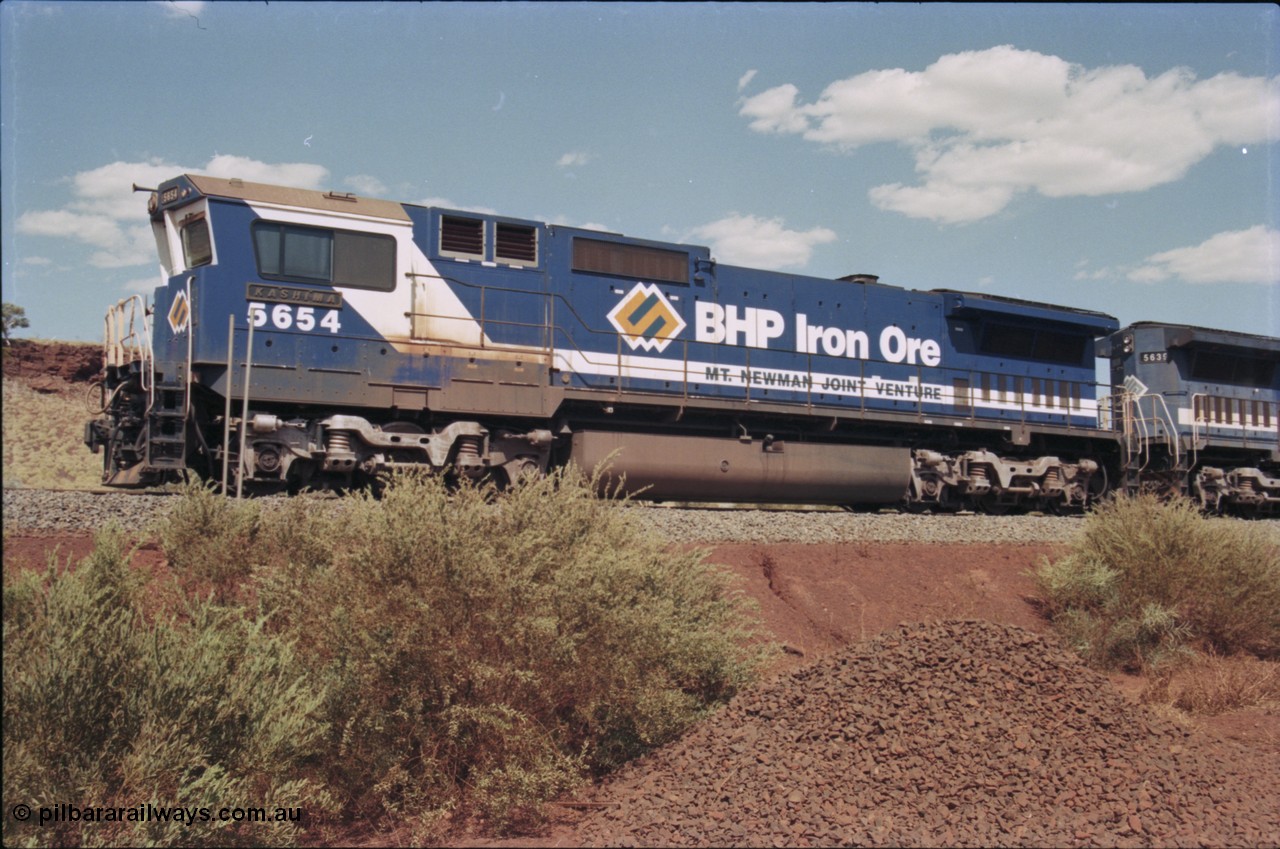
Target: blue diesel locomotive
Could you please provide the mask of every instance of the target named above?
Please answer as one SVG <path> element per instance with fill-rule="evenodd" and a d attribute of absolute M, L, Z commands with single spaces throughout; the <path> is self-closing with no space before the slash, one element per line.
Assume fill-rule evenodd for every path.
<path fill-rule="evenodd" d="M 1209 512 L 1274 513 L 1280 503 L 1280 419 L 1276 401 L 1280 398 L 1280 339 L 1183 325 L 1143 322 L 1131 325 L 1099 342 L 1099 355 L 1110 360 L 1113 395 L 1102 402 L 1103 423 L 1116 431 L 1121 448 L 1121 474 L 1129 490 L 1147 486 L 1193 494 Z"/>
<path fill-rule="evenodd" d="M 1243 467 L 1265 506 L 1277 500 L 1277 339 L 1237 338 L 1259 365 L 1241 367 L 1263 423 L 1231 450 L 1217 451 L 1226 423 L 1212 422 L 1212 401 L 1189 417 L 1191 451 L 1149 429 L 1148 404 L 1116 391 L 1128 376 L 1125 334 L 1146 333 L 1145 325 L 1124 329 L 1103 313 L 950 290 L 916 291 L 885 285 L 869 274 L 827 279 L 724 265 L 700 247 L 499 216 L 185 174 L 154 189 L 148 204 L 164 278 L 150 305 L 135 295 L 108 310 L 101 416 L 86 426 L 86 444 L 104 452 L 104 483 L 146 487 L 193 472 L 238 489 L 344 488 L 369 484 L 391 469 L 417 467 L 502 484 L 573 461 L 587 469 L 608 460 L 611 473 L 648 499 L 902 505 L 920 509 L 1081 509 L 1118 482 L 1137 486 L 1154 472 L 1224 494 L 1214 505 L 1245 503 L 1225 495 Z M 1095 339 L 1120 358 L 1117 387 L 1096 386 Z M 1225 398 L 1236 366 L 1226 381 L 1197 384 L 1193 394 Z M 1169 345 L 1171 368 L 1183 368 L 1178 345 Z M 1152 381 L 1149 394 L 1183 391 Z"/>

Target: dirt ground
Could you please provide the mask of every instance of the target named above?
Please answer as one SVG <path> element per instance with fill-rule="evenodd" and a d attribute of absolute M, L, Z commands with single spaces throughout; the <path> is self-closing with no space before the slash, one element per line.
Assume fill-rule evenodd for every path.
<path fill-rule="evenodd" d="M 1046 634 L 1049 626 L 1037 613 L 1029 570 L 1056 551 L 1052 546 L 868 544 L 844 545 L 722 545 L 711 549 L 710 560 L 723 564 L 739 577 L 742 590 L 757 601 L 765 629 L 780 648 L 770 675 L 789 671 L 849 642 L 873 637 L 899 623 L 978 618 Z M 1220 745 L 1225 759 L 1241 745 L 1258 752 L 1280 753 L 1280 712 L 1253 708 L 1227 715 L 1194 719 L 1193 734 Z M 579 846 L 576 824 L 591 811 L 571 798 L 549 805 L 550 820 L 537 831 L 502 841 L 477 834 L 460 825 L 447 844 L 458 846 Z M 9 535 L 5 542 L 5 568 L 41 568 L 56 549 L 60 562 L 77 562 L 91 550 L 91 538 L 83 534 Z M 1110 682 L 1131 701 L 1138 701 L 1146 682 L 1139 678 L 1113 674 Z M 165 568 L 163 554 L 151 545 L 136 552 L 136 566 L 149 571 Z M 352 836 L 361 845 L 397 845 L 396 835 Z"/>

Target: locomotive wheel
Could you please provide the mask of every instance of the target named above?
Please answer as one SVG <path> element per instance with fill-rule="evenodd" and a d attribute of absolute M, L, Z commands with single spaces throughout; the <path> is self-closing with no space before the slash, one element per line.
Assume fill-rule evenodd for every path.
<path fill-rule="evenodd" d="M 914 479 L 910 484 L 908 493 L 901 506 L 904 512 L 917 515 L 929 512 L 931 504 L 920 500 L 920 495 L 918 491 Z"/>
<path fill-rule="evenodd" d="M 542 471 L 539 464 L 533 456 L 520 456 L 499 470 L 496 470 L 496 484 L 500 490 L 506 490 L 514 487 L 523 481 L 535 479 L 542 476 Z"/>
<path fill-rule="evenodd" d="M 1221 515 L 1224 511 L 1223 498 L 1221 493 L 1211 493 L 1201 488 L 1197 487 L 1198 491 L 1198 499 L 1203 511 L 1212 515 Z"/>
<path fill-rule="evenodd" d="M 1108 477 L 1107 468 L 1104 463 L 1099 462 L 1097 472 L 1090 477 L 1086 496 L 1086 509 L 1100 502 L 1111 493 L 1111 489 Z"/>
<path fill-rule="evenodd" d="M 1052 499 L 1046 499 L 1041 508 L 1045 514 L 1053 516 L 1060 516 L 1075 515 L 1077 511 L 1069 504 L 1064 500 L 1060 498 L 1054 498 Z"/>
<path fill-rule="evenodd" d="M 989 493 L 979 498 L 976 505 L 979 511 L 987 515 L 998 516 L 1006 515 L 1013 509 L 1014 505 L 1000 502 L 996 493 Z"/>

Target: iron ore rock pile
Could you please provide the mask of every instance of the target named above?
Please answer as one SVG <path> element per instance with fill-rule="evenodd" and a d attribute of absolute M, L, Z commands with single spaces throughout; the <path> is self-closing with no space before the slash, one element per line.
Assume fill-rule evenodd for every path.
<path fill-rule="evenodd" d="M 899 626 L 873 640 L 851 645 L 743 695 L 678 742 L 628 766 L 593 791 L 600 810 L 578 828 L 585 844 L 623 846 L 1272 846 L 1280 836 L 1280 774 L 1275 759 L 1247 751 L 1228 762 L 1199 748 L 1183 730 L 1150 717 L 1059 645 L 1022 629 L 977 620 Z"/>

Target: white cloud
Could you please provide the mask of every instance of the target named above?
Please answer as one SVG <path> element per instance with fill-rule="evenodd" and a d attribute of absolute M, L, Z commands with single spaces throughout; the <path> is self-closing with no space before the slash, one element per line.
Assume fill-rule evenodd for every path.
<path fill-rule="evenodd" d="M 921 185 L 887 184 L 870 190 L 874 205 L 914 217 L 954 223 L 977 220 L 1000 212 L 1018 193 L 1032 191 L 1056 197 L 1141 191 L 1176 180 L 1220 145 L 1236 146 L 1280 137 L 1280 78 L 1244 77 L 1226 72 L 1200 82 L 1186 69 L 1173 69 L 1151 79 L 1133 65 L 1087 69 L 1054 56 L 1004 46 L 943 56 L 923 71 L 875 70 L 830 83 L 814 103 L 800 103 L 798 87 L 785 83 L 741 101 L 740 112 L 757 132 L 789 133 L 843 150 L 886 141 L 912 149 Z"/>
<path fill-rule="evenodd" d="M 72 186 L 73 198 L 66 208 L 77 213 L 113 220 L 136 220 L 145 215 L 147 194 L 133 192 L 133 185 L 153 189 L 165 180 L 192 170 L 167 163 L 157 158 L 143 162 L 127 162 L 119 161 L 75 174 L 69 180 Z"/>
<path fill-rule="evenodd" d="M 35 266 L 45 266 L 52 265 L 53 261 L 46 257 L 32 256 L 30 257 L 25 257 L 21 260 L 21 264 Z"/>
<path fill-rule="evenodd" d="M 17 225 L 19 231 L 30 235 L 69 238 L 98 249 L 90 257 L 89 264 L 102 268 L 122 267 L 144 263 L 154 257 L 154 247 L 149 227 L 145 225 L 128 227 L 104 214 L 84 213 L 64 209 L 26 213 L 19 218 Z M 145 218 L 145 201 L 135 217 Z"/>
<path fill-rule="evenodd" d="M 808 119 L 796 105 L 795 101 L 799 91 L 795 85 L 785 84 L 768 90 L 745 100 L 740 110 L 740 114 L 754 119 L 749 127 L 759 132 L 805 133 L 809 127 Z"/>
<path fill-rule="evenodd" d="M 273 183 L 311 189 L 320 188 L 329 172 L 322 166 L 305 163 L 270 164 L 239 156 L 216 155 L 202 167 L 186 167 L 155 159 L 142 162 L 116 162 L 74 174 L 69 180 L 73 198 L 61 209 L 24 212 L 17 220 L 17 230 L 24 234 L 69 239 L 95 249 L 88 260 L 91 265 L 101 268 L 129 267 L 155 261 L 154 241 L 146 214 L 147 194 L 133 192 L 133 185 L 154 189 L 163 181 L 184 173 L 194 173 L 220 177 L 239 177 L 251 182 Z"/>
<path fill-rule="evenodd" d="M 987 217 L 998 212 L 1006 206 L 1013 196 L 1013 190 L 1007 186 L 960 186 L 952 183 L 931 182 L 921 186 L 906 186 L 896 183 L 873 187 L 868 194 L 873 204 L 879 208 L 901 213 L 910 217 L 931 219 L 945 223 L 962 223 Z"/>
<path fill-rule="evenodd" d="M 433 196 L 414 202 L 416 205 L 466 211 L 489 215 L 499 215 L 498 211 L 489 207 L 475 205 L 459 204 L 448 198 Z"/>
<path fill-rule="evenodd" d="M 1113 278 L 1116 273 L 1114 269 L 1107 267 L 1095 270 L 1089 270 L 1086 268 L 1082 268 L 1073 275 L 1073 279 L 1080 281 L 1098 281 L 1107 280 Z"/>
<path fill-rule="evenodd" d="M 182 18 L 197 17 L 202 14 L 207 4 L 201 0 L 160 0 L 155 4 L 163 7 L 170 18 Z"/>
<path fill-rule="evenodd" d="M 247 158 L 229 155 L 215 155 L 200 173 L 212 176 L 226 178 L 237 177 L 246 181 L 282 185 L 295 188 L 319 190 L 329 178 L 329 171 L 323 166 L 306 163 L 288 163 L 270 164 Z"/>
<path fill-rule="evenodd" d="M 584 152 L 578 151 L 574 151 L 563 154 L 557 162 L 557 167 L 577 167 L 585 165 L 590 161 L 590 155 Z"/>
<path fill-rule="evenodd" d="M 614 232 L 613 228 L 598 222 L 581 222 L 573 220 L 562 214 L 535 216 L 532 217 L 554 226 L 563 227 L 569 227 L 600 232 Z"/>
<path fill-rule="evenodd" d="M 691 232 L 693 238 L 707 241 L 717 259 L 729 263 L 771 270 L 792 267 L 801 267 L 807 264 L 816 245 L 834 241 L 837 237 L 834 231 L 820 227 L 805 231 L 788 230 L 781 219 L 765 219 L 754 216 L 733 215 L 698 227 Z"/>
<path fill-rule="evenodd" d="M 737 89 L 739 92 L 743 91 L 746 87 L 758 73 L 756 69 L 751 69 L 744 73 L 739 79 L 737 85 Z"/>
<path fill-rule="evenodd" d="M 1198 245 L 1173 249 L 1146 257 L 1143 265 L 1127 273 L 1128 279 L 1138 282 L 1156 282 L 1172 279 L 1201 284 L 1236 283 L 1280 285 L 1280 230 L 1259 225 L 1243 230 L 1218 233 Z"/>
<path fill-rule="evenodd" d="M 371 197 L 377 197 L 384 196 L 387 191 L 386 185 L 376 177 L 369 175 L 354 175 L 344 179 L 344 184 L 352 188 L 359 194 Z"/>

